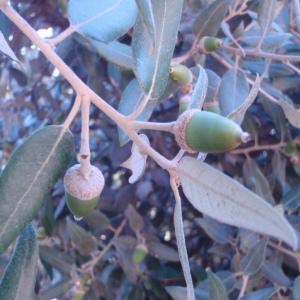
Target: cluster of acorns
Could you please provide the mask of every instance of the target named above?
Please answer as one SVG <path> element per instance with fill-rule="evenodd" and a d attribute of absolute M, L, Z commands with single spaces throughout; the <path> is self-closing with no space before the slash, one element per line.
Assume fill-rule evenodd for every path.
<path fill-rule="evenodd" d="M 177 120 L 173 129 L 176 141 L 181 148 L 191 153 L 199 152 L 210 153 L 217 153 L 229 151 L 239 146 L 242 142 L 246 142 L 249 137 L 248 133 L 243 132 L 239 125 L 231 120 L 213 112 L 205 111 L 198 109 L 187 109 L 186 111 L 182 112 Z M 64 179 L 64 183 L 67 205 L 76 218 L 81 218 L 89 215 L 96 206 L 104 186 L 105 181 L 102 172 L 94 166 L 91 166 L 91 170 L 87 179 L 81 173 L 80 165 L 78 164 L 71 167 L 66 173 Z M 172 79 L 182 86 L 183 85 L 191 84 L 193 79 L 193 75 L 190 69 L 183 65 L 178 65 L 171 68 L 170 75 Z M 213 49 L 219 46 L 219 42 L 208 38 L 206 48 Z"/>

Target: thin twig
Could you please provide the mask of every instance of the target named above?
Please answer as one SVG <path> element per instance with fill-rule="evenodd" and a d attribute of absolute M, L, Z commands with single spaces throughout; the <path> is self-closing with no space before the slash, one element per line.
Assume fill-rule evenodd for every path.
<path fill-rule="evenodd" d="M 263 51 L 259 51 L 256 49 L 243 49 L 243 52 L 241 49 L 233 47 L 226 45 L 222 44 L 224 45 L 221 45 L 221 49 L 232 53 L 235 55 L 243 56 L 241 55 L 245 54 L 247 56 L 252 56 L 264 58 L 268 58 L 274 60 L 286 62 L 289 61 L 293 61 L 300 62 L 300 55 L 288 55 L 272 53 Z"/>
<path fill-rule="evenodd" d="M 164 123 L 154 122 L 148 122 L 138 121 L 134 121 L 132 124 L 133 128 L 138 129 L 142 129 L 157 130 L 161 131 L 172 132 L 172 129 L 175 123 L 175 122 Z"/>
<path fill-rule="evenodd" d="M 256 145 L 246 148 L 242 148 L 230 151 L 231 154 L 247 154 L 251 152 L 255 152 L 273 150 L 277 150 L 286 146 L 287 146 L 287 143 L 283 142 L 280 142 L 280 143 L 268 145 Z"/>
<path fill-rule="evenodd" d="M 242 287 L 239 294 L 238 299 L 238 300 L 242 298 L 245 294 L 247 287 L 249 279 L 249 277 L 248 276 L 244 274 L 242 277 L 243 280 Z"/>

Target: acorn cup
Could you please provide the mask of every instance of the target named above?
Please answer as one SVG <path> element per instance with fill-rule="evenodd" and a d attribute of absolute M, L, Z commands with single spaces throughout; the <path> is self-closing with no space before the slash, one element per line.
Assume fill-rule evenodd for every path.
<path fill-rule="evenodd" d="M 193 74 L 191 70 L 187 67 L 185 65 L 179 64 L 178 65 L 172 66 L 171 69 L 170 73 L 170 77 L 180 85 L 186 85 L 191 83 L 193 79 Z"/>
<path fill-rule="evenodd" d="M 197 152 L 212 153 L 217 153 L 229 151 L 239 146 L 243 142 L 248 142 L 250 135 L 242 130 L 239 125 L 229 119 L 212 112 L 203 111 L 196 109 L 191 109 L 183 113 L 177 120 L 174 126 L 174 132 L 176 141 L 181 148 L 191 153 Z"/>
<path fill-rule="evenodd" d="M 74 215 L 75 219 L 80 219 L 87 216 L 91 214 L 93 210 L 96 206 L 98 202 L 105 183 L 104 177 L 101 171 L 95 166 L 91 166 L 89 177 L 87 178 L 84 177 L 81 171 L 80 164 L 77 164 L 68 169 L 64 177 L 64 185 L 66 196 L 66 202 L 69 209 Z"/>

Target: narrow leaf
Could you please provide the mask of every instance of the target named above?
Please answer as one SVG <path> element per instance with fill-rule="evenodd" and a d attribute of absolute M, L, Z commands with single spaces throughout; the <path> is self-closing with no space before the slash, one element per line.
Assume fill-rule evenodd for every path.
<path fill-rule="evenodd" d="M 241 71 L 232 69 L 227 71 L 223 77 L 220 85 L 219 92 L 218 96 L 220 105 L 221 112 L 223 116 L 228 116 L 237 109 L 244 103 L 248 96 L 249 92 L 249 85 L 246 78 L 245 74 Z"/>
<path fill-rule="evenodd" d="M 202 109 L 204 101 L 206 96 L 208 85 L 208 78 L 205 69 L 199 65 L 198 66 L 197 65 L 198 69 L 199 69 L 198 74 L 197 82 L 196 82 L 191 98 L 189 105 L 190 110 L 191 109 Z"/>
<path fill-rule="evenodd" d="M 101 42 L 94 39 L 89 39 L 90 43 L 94 46 L 99 55 L 106 59 L 106 60 L 119 66 L 129 70 L 133 69 L 134 65 L 134 62 L 131 47 L 125 44 L 115 41 L 108 43 Z"/>
<path fill-rule="evenodd" d="M 136 67 L 135 73 L 144 90 L 147 95 L 148 99 L 156 99 L 162 96 L 168 83 L 170 64 L 175 46 L 179 24 L 180 23 L 183 0 L 153 0 L 152 4 L 155 23 L 155 27 L 161 29 L 156 31 L 155 44 L 154 49 L 151 40 L 151 36 L 149 36 L 149 31 L 140 16 L 134 28 L 133 40 L 132 44 Z"/>
<path fill-rule="evenodd" d="M 151 255 L 159 259 L 160 260 L 165 260 L 171 262 L 177 262 L 179 261 L 179 257 L 177 251 L 173 248 L 164 244 L 157 240 L 149 240 L 145 243 L 147 243 L 147 247 L 150 255 Z"/>
<path fill-rule="evenodd" d="M 0 299 L 15 300 L 29 299 L 33 299 L 34 295 L 34 290 L 37 267 L 38 257 L 38 245 L 35 232 L 32 225 L 27 225 L 22 231 L 19 238 L 13 255 L 5 271 L 5 273 L 0 283 Z"/>
<path fill-rule="evenodd" d="M 208 275 L 209 293 L 209 299 L 212 300 L 229 300 L 226 289 L 221 279 L 216 275 L 210 271 L 207 271 Z"/>
<path fill-rule="evenodd" d="M 13 51 L 10 47 L 5 38 L 2 32 L 0 30 L 0 50 L 3 54 L 7 56 L 13 60 L 17 62 L 19 62 L 18 58 L 16 56 Z"/>
<path fill-rule="evenodd" d="M 251 276 L 257 273 L 261 268 L 263 264 L 265 259 L 266 249 L 266 241 L 262 240 L 263 241 L 260 241 L 251 249 L 247 255 L 243 257 L 241 261 L 241 265 L 243 273 L 249 276 Z"/>
<path fill-rule="evenodd" d="M 97 241 L 95 237 L 90 233 L 78 225 L 69 218 L 67 220 L 67 226 L 69 230 L 72 242 L 73 242 L 74 246 L 78 251 L 81 255 L 91 255 L 96 249 L 97 251 Z"/>
<path fill-rule="evenodd" d="M 144 225 L 143 217 L 142 217 L 132 205 L 129 205 L 125 212 L 125 215 L 132 229 L 137 234 L 135 235 L 139 235 Z"/>
<path fill-rule="evenodd" d="M 129 159 L 122 163 L 121 166 L 131 170 L 132 174 L 129 179 L 129 183 L 132 184 L 139 180 L 139 179 L 143 174 L 146 168 L 147 154 L 141 153 L 139 147 L 134 143 L 133 143 L 131 151 L 131 155 Z M 139 134 L 140 138 L 147 144 L 149 145 L 150 144 L 149 140 L 147 136 L 143 134 Z"/>
<path fill-rule="evenodd" d="M 184 228 L 183 221 L 182 213 L 181 198 L 177 199 L 176 198 L 176 202 L 174 212 L 174 224 L 177 243 L 179 257 L 182 267 L 187 287 L 187 299 L 190 300 L 195 300 L 194 288 L 192 279 L 187 250 L 185 240 Z"/>
<path fill-rule="evenodd" d="M 153 46 L 155 46 L 156 28 L 155 22 L 152 5 L 151 0 L 136 0 L 136 1 L 139 11 L 142 20 L 145 26 L 149 32 L 149 36 L 150 36 L 153 42 Z"/>
<path fill-rule="evenodd" d="M 196 35 L 198 39 L 205 36 L 216 36 L 220 28 L 221 23 L 227 13 L 230 1 L 228 0 L 218 1 L 220 0 L 216 0 L 200 12 L 202 13 L 198 15 L 193 24 L 193 31 L 195 35 Z"/>
<path fill-rule="evenodd" d="M 43 203 L 51 187 L 64 173 L 74 152 L 74 142 L 72 134 L 61 126 L 48 126 L 37 131 L 30 137 L 13 153 L 0 177 L 0 189 L 1 193 L 0 204 L 0 253 L 2 253 L 17 236 L 22 229 L 34 216 Z"/>
<path fill-rule="evenodd" d="M 290 279 L 284 272 L 281 265 L 277 263 L 275 263 L 271 261 L 265 261 L 261 269 L 267 279 L 269 279 L 273 284 L 277 284 L 280 286 L 288 287 L 291 285 L 291 281 Z"/>
<path fill-rule="evenodd" d="M 79 0 L 70 0 L 68 4 L 68 13 L 71 24 L 78 31 L 83 34 L 107 43 L 117 39 L 126 33 L 134 25 L 138 11 L 135 0 L 108 0 L 102 1 L 94 0 L 90 0 L 87 2 Z"/>
<path fill-rule="evenodd" d="M 242 104 L 229 114 L 228 117 L 233 120 L 240 124 L 243 122 L 245 115 L 246 112 L 253 103 L 257 96 L 259 91 L 261 80 L 259 76 L 257 76 L 255 81 L 251 89 L 249 94 Z"/>
<path fill-rule="evenodd" d="M 283 110 L 286 117 L 291 124 L 291 125 L 295 127 L 300 128 L 300 110 L 298 110 L 292 106 L 292 105 L 287 102 L 283 100 L 280 100 L 278 103 Z"/>
<path fill-rule="evenodd" d="M 180 177 L 183 190 L 187 198 L 196 209 L 205 214 L 222 222 L 272 236 L 284 241 L 294 249 L 298 249 L 298 239 L 295 231 L 283 215 L 261 198 L 234 180 L 207 164 L 190 157 L 184 157 L 180 162 L 178 169 L 178 173 Z"/>
<path fill-rule="evenodd" d="M 183 287 L 179 286 L 167 286 L 165 288 L 170 296 L 175 300 L 186 300 L 187 289 Z M 199 289 L 195 289 L 195 294 L 196 300 L 208 300 L 209 298 L 207 291 L 203 291 Z"/>

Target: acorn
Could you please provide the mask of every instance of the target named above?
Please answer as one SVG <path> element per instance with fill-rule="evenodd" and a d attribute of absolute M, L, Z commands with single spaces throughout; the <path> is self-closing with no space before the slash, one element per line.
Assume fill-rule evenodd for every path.
<path fill-rule="evenodd" d="M 191 83 L 193 79 L 193 74 L 191 70 L 187 67 L 185 65 L 179 64 L 178 65 L 172 66 L 170 72 L 170 77 L 176 82 L 180 85 L 186 85 Z"/>
<path fill-rule="evenodd" d="M 203 106 L 203 110 L 205 111 L 212 112 L 217 114 L 221 114 L 219 103 L 216 101 L 213 101 L 209 102 L 205 102 Z"/>
<path fill-rule="evenodd" d="M 102 172 L 96 167 L 92 165 L 88 178 L 84 177 L 81 171 L 80 164 L 77 164 L 68 169 L 64 177 L 64 185 L 66 196 L 66 202 L 69 209 L 74 215 L 78 219 L 90 215 L 97 204 L 104 186 L 105 181 Z"/>
<path fill-rule="evenodd" d="M 147 249 L 146 245 L 142 244 L 138 244 L 135 248 L 133 252 L 132 259 L 134 263 L 135 264 L 137 265 L 143 262 L 145 259 L 148 253 L 148 249 Z"/>
<path fill-rule="evenodd" d="M 208 53 L 213 52 L 220 49 L 222 46 L 222 40 L 215 37 L 211 37 L 208 36 L 204 37 L 200 40 L 200 45 L 199 43 L 200 48 L 204 53 Z"/>
<path fill-rule="evenodd" d="M 229 151 L 239 146 L 243 142 L 248 142 L 250 135 L 242 130 L 239 125 L 229 119 L 212 112 L 203 111 L 196 109 L 191 109 L 183 113 L 177 120 L 173 128 L 176 140 L 179 146 L 183 149 L 191 153 L 197 152 L 212 153 L 217 153 Z"/>

